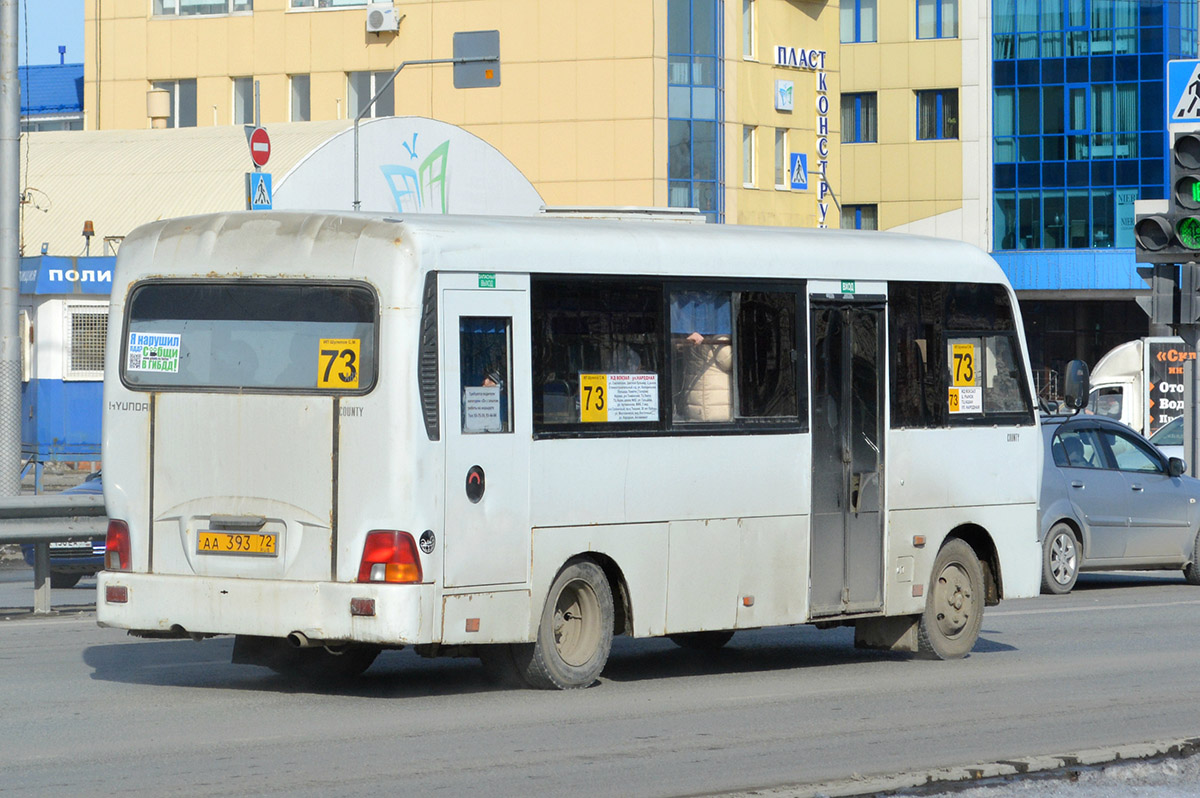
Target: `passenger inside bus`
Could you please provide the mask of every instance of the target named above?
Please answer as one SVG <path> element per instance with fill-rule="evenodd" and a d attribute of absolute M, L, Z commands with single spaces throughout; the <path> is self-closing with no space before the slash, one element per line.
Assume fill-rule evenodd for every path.
<path fill-rule="evenodd" d="M 671 299 L 671 325 L 676 367 L 675 420 L 722 422 L 732 419 L 732 379 L 733 361 L 731 299 L 729 292 L 707 291 L 673 292 Z"/>

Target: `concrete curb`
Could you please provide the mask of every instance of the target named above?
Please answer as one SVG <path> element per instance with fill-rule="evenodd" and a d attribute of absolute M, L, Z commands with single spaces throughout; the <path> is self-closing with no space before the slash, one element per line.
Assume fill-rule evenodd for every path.
<path fill-rule="evenodd" d="M 1187 738 L 1082 750 L 1072 753 L 1032 756 L 971 765 L 940 768 L 889 775 L 853 776 L 849 778 L 815 784 L 773 787 L 719 794 L 725 798 L 865 798 L 882 794 L 918 795 L 957 790 L 1025 777 L 1053 778 L 1109 764 L 1155 759 L 1188 757 L 1200 753 L 1200 737 Z"/>

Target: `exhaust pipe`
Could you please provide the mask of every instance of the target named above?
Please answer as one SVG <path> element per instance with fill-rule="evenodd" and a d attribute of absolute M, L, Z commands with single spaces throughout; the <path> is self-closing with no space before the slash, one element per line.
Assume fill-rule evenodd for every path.
<path fill-rule="evenodd" d="M 293 647 L 298 648 L 320 647 L 325 645 L 324 641 L 311 639 L 302 632 L 298 631 L 294 631 L 285 638 Z"/>

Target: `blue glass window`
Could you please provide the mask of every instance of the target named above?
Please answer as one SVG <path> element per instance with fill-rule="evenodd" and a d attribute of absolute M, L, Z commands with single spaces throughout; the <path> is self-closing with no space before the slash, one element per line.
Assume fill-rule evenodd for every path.
<path fill-rule="evenodd" d="M 958 89 L 917 90 L 917 140 L 946 139 L 956 139 L 958 135 Z"/>
<path fill-rule="evenodd" d="M 668 205 L 675 207 L 696 207 L 713 222 L 723 221 L 723 151 L 718 131 L 723 118 L 722 66 L 720 8 L 719 0 L 668 0 Z"/>
<path fill-rule="evenodd" d="M 840 7 L 840 42 L 847 43 L 873 42 L 877 40 L 877 0 L 842 0 Z"/>
<path fill-rule="evenodd" d="M 871 204 L 869 205 L 842 205 L 841 210 L 841 229 L 849 229 L 878 230 L 878 210 L 877 205 Z"/>
<path fill-rule="evenodd" d="M 1137 199 L 1167 196 L 1167 141 L 1164 75 L 1167 60 L 1197 57 L 1198 0 L 992 0 L 994 248 L 1001 250 L 1040 248 L 1099 248 L 1131 246 L 1131 204 Z"/>
<path fill-rule="evenodd" d="M 958 0 L 917 0 L 917 39 L 955 38 L 958 36 Z"/>
<path fill-rule="evenodd" d="M 877 94 L 873 92 L 864 93 L 842 94 L 841 99 L 842 127 L 841 142 L 846 143 L 877 142 Z"/>

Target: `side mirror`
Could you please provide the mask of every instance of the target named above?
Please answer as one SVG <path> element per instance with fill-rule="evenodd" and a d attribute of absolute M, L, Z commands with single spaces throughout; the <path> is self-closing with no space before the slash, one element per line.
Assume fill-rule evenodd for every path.
<path fill-rule="evenodd" d="M 1090 373 L 1087 365 L 1081 360 L 1072 360 L 1066 366 L 1064 376 L 1064 386 L 1063 393 L 1065 406 L 1077 412 L 1086 407 L 1088 401 L 1090 384 Z"/>
<path fill-rule="evenodd" d="M 1180 458 L 1172 457 L 1168 461 L 1168 473 L 1170 477 L 1177 477 L 1186 474 L 1186 462 Z"/>

